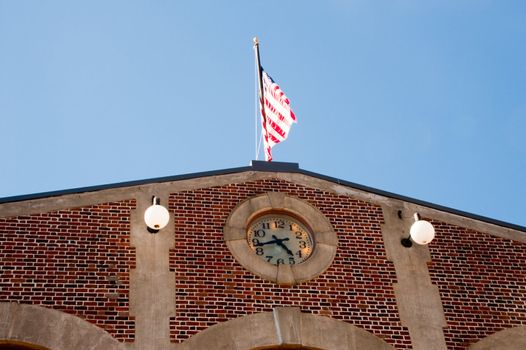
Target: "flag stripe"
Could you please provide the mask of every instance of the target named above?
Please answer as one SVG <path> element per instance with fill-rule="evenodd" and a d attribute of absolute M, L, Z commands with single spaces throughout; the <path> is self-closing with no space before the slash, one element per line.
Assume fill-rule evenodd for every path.
<path fill-rule="evenodd" d="M 277 108 L 282 107 L 283 113 L 284 115 L 290 111 L 290 102 L 283 92 L 270 76 L 263 71 L 263 81 L 267 86 L 268 92 L 265 98 L 272 99 L 277 103 L 273 103 Z M 293 114 L 291 119 L 295 120 L 295 116 Z"/>
<path fill-rule="evenodd" d="M 283 114 L 276 110 L 272 104 L 269 100 L 265 99 L 266 114 L 270 114 L 271 113 L 275 115 L 275 118 L 271 118 L 274 119 L 278 120 L 282 123 L 285 124 L 288 129 L 294 121 L 290 118 L 285 117 Z"/>
<path fill-rule="evenodd" d="M 271 148 L 275 145 L 283 141 L 287 138 L 292 124 L 298 121 L 290 106 L 290 102 L 284 93 L 268 74 L 262 70 L 263 99 L 260 99 L 260 108 L 262 116 L 262 130 L 264 143 L 265 155 L 267 161 L 272 161 Z"/>

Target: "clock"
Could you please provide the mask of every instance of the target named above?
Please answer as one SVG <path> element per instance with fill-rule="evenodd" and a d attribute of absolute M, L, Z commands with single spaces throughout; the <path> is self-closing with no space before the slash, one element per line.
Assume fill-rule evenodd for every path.
<path fill-rule="evenodd" d="M 330 222 L 321 211 L 308 202 L 281 192 L 269 192 L 247 198 L 236 205 L 225 222 L 223 229 L 223 238 L 234 259 L 247 270 L 266 280 L 271 281 L 279 285 L 295 285 L 316 278 L 329 268 L 336 254 L 338 238 Z"/>
<path fill-rule="evenodd" d="M 258 217 L 250 223 L 247 232 L 247 241 L 252 253 L 267 262 L 274 265 L 291 265 L 300 264 L 307 260 L 312 254 L 314 249 L 314 242 L 312 233 L 305 224 L 289 215 L 271 214 Z"/>

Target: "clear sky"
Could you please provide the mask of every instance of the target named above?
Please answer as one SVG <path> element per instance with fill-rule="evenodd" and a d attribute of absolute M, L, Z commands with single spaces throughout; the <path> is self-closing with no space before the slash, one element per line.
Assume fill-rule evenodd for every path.
<path fill-rule="evenodd" d="M 114 0 L 110 1 L 0 0 L 0 197 L 5 197 L 244 166 L 255 158 L 255 76 L 252 37 L 260 37 L 262 64 L 284 90 L 298 119 L 286 141 L 272 149 L 275 161 L 298 163 L 303 169 L 526 227 L 525 203 L 526 155 L 526 2 L 494 0 L 432 0 L 222 1 Z"/>

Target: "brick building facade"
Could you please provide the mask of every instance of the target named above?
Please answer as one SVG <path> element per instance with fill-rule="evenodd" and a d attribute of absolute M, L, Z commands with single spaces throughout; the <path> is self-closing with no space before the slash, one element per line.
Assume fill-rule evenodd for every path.
<path fill-rule="evenodd" d="M 28 196 L 0 199 L 0 349 L 158 349 L 323 349 L 453 349 L 526 349 L 526 228 L 492 220 L 304 171 L 290 163 L 253 162 L 249 167 Z M 311 257 L 296 264 L 290 251 L 291 265 L 267 262 L 259 253 L 271 245 L 284 256 L 295 237 L 253 243 L 245 237 L 254 220 L 270 214 L 302 222 L 313 237 Z M 437 237 L 428 245 L 402 246 L 401 239 L 407 237 L 416 212 L 434 225 Z M 155 233 L 148 232 L 142 216 L 154 196 L 171 212 L 168 226 Z"/>

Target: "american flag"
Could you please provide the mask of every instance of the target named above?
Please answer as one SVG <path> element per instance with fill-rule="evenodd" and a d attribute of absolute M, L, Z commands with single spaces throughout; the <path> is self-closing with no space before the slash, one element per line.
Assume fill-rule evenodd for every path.
<path fill-rule="evenodd" d="M 261 68 L 263 90 L 260 102 L 263 106 L 261 109 L 263 129 L 262 129 L 264 144 L 265 159 L 268 161 L 272 160 L 271 148 L 278 143 L 286 139 L 290 130 L 292 123 L 296 123 L 296 118 L 290 107 L 290 102 L 281 89 L 265 71 Z"/>

